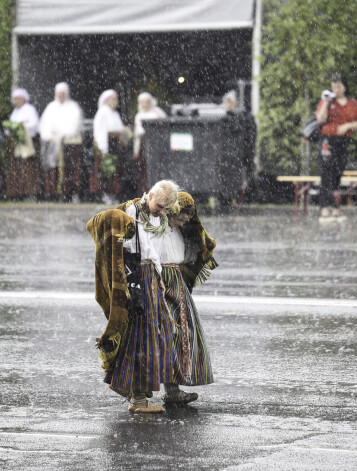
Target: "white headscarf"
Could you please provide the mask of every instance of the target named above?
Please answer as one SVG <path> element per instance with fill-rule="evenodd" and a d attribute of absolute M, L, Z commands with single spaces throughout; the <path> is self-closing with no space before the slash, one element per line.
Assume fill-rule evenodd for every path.
<path fill-rule="evenodd" d="M 11 96 L 13 101 L 15 99 L 13 98 L 19 97 L 23 98 L 26 102 L 29 102 L 30 98 L 30 97 L 26 89 L 22 88 L 18 88 L 14 90 L 13 91 Z"/>
<path fill-rule="evenodd" d="M 62 92 L 66 93 L 68 99 L 70 95 L 70 91 L 69 86 L 66 82 L 60 82 L 55 85 L 55 99 L 57 95 L 57 94 Z"/>
<path fill-rule="evenodd" d="M 143 111 L 141 104 L 141 101 L 144 100 L 149 100 L 151 104 L 151 108 L 156 106 L 157 105 L 157 101 L 151 94 L 147 92 L 143 92 L 138 95 L 138 108 L 139 112 Z"/>
<path fill-rule="evenodd" d="M 69 93 L 70 95 L 69 85 L 65 82 L 56 83 L 55 90 L 55 99 L 47 105 L 41 116 L 39 131 L 42 140 L 49 141 L 60 142 L 62 139 L 67 140 L 79 140 L 83 124 L 83 118 L 82 111 L 78 103 L 70 98 Z M 63 103 L 58 99 L 57 94 L 65 92 L 66 98 Z"/>
<path fill-rule="evenodd" d="M 113 89 L 107 89 L 109 90 L 105 90 L 100 96 L 98 100 L 98 109 L 102 107 L 106 102 L 108 99 L 114 96 L 117 96 L 117 92 Z"/>

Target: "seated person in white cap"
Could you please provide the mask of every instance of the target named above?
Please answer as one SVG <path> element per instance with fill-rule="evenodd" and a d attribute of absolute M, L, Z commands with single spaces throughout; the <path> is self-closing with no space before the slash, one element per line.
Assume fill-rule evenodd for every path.
<path fill-rule="evenodd" d="M 123 170 L 119 156 L 121 151 L 121 135 L 127 133 L 118 110 L 118 96 L 116 91 L 112 89 L 108 89 L 101 94 L 98 101 L 98 110 L 95 115 L 93 125 L 94 138 L 96 149 L 96 154 L 94 167 L 90 179 L 90 190 L 91 194 L 101 198 L 104 203 L 111 204 L 120 191 L 120 178 Z M 113 159 L 112 172 L 101 172 L 101 164 L 104 162 L 108 163 L 109 159 Z"/>
<path fill-rule="evenodd" d="M 29 103 L 30 97 L 26 89 L 22 88 L 17 88 L 12 93 L 12 100 L 14 107 L 9 119 L 13 123 L 22 123 L 25 127 L 27 135 L 25 137 L 26 143 L 14 146 L 12 141 L 9 150 L 9 156 L 6 180 L 6 194 L 7 198 L 38 197 L 41 192 L 38 151 L 38 141 L 37 136 L 39 121 L 39 116 L 35 107 Z"/>
<path fill-rule="evenodd" d="M 41 117 L 40 124 L 40 132 L 42 143 L 42 162 L 44 167 L 45 179 L 45 196 L 53 198 L 58 194 L 63 194 L 66 199 L 72 198 L 77 201 L 81 188 L 82 144 L 83 115 L 81 107 L 75 101 L 70 98 L 70 92 L 68 84 L 64 82 L 56 83 L 55 90 L 55 99 L 47 105 Z"/>

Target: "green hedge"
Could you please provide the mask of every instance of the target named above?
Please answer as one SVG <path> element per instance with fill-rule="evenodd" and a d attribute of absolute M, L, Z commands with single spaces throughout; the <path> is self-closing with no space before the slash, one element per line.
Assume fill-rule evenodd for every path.
<path fill-rule="evenodd" d="M 14 2 L 11 0 L 0 0 L 0 68 L 1 72 L 0 77 L 0 116 L 1 120 L 8 118 L 12 108 L 10 95 L 11 91 L 12 72 L 11 69 L 11 31 L 13 23 Z"/>
<path fill-rule="evenodd" d="M 295 174 L 300 172 L 303 158 L 302 142 L 299 133 L 301 127 L 308 117 L 315 112 L 322 90 L 330 87 L 329 78 L 333 71 L 344 71 L 349 81 L 352 96 L 356 97 L 357 85 L 357 62 L 356 0 L 264 0 L 264 25 L 262 31 L 262 72 L 260 78 L 261 96 L 259 122 L 259 144 L 262 166 L 271 173 Z"/>

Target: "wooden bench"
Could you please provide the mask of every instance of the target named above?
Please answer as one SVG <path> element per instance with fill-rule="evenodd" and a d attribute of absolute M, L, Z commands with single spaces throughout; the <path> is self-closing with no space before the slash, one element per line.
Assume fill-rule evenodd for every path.
<path fill-rule="evenodd" d="M 303 213 L 307 214 L 308 192 L 315 182 L 316 185 L 320 183 L 320 176 L 278 176 L 276 181 L 286 182 L 290 182 L 294 184 L 295 189 L 294 202 L 294 206 L 295 214 L 298 215 L 300 199 L 301 194 L 303 197 Z M 341 185 L 349 187 L 348 198 L 348 204 L 352 204 L 352 199 L 353 189 L 357 187 L 357 171 L 353 170 L 346 170 L 341 178 Z"/>

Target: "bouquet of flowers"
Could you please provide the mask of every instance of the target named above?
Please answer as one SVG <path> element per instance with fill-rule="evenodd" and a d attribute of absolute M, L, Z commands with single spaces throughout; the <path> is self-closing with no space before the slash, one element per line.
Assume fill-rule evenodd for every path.
<path fill-rule="evenodd" d="M 26 142 L 26 132 L 25 127 L 22 123 L 18 123 L 7 120 L 6 120 L 2 122 L 2 124 L 3 128 L 9 131 L 11 137 L 14 141 L 16 145 L 19 144 L 25 144 Z"/>
<path fill-rule="evenodd" d="M 15 145 L 15 157 L 27 158 L 35 155 L 35 151 L 32 140 L 26 127 L 23 123 L 17 123 L 6 120 L 2 122 L 3 128 L 9 132 L 10 136 L 13 140 Z"/>
<path fill-rule="evenodd" d="M 117 167 L 118 162 L 118 158 L 116 155 L 108 154 L 107 155 L 104 161 L 103 160 L 100 166 L 101 171 L 104 177 L 110 177 L 114 174 Z"/>

